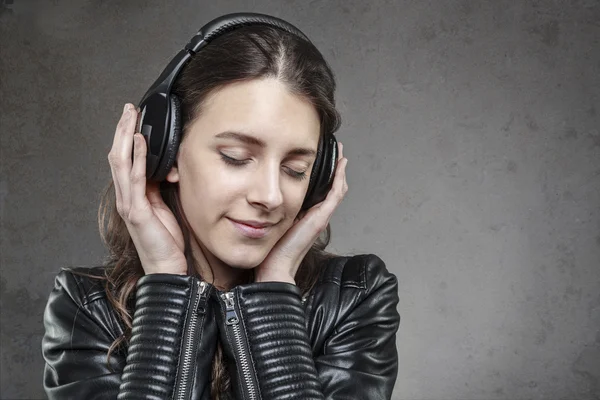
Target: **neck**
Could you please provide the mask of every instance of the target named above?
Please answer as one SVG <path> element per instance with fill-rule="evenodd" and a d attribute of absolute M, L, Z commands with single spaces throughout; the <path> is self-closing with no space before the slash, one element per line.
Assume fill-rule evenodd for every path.
<path fill-rule="evenodd" d="M 226 264 L 215 256 L 201 243 L 199 243 L 192 239 L 191 242 L 193 256 L 197 263 L 197 272 L 203 280 L 211 284 L 221 291 L 227 291 L 237 285 L 245 282 L 248 278 L 251 271 L 232 267 Z"/>

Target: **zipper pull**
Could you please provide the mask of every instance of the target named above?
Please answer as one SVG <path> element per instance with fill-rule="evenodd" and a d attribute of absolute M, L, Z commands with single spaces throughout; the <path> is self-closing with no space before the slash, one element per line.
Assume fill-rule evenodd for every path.
<path fill-rule="evenodd" d="M 196 311 L 199 314 L 204 314 L 206 311 L 207 296 L 205 295 L 207 291 L 208 287 L 208 283 L 204 281 L 198 281 L 197 285 L 198 287 L 198 294 L 199 298 L 197 306 Z"/>
<path fill-rule="evenodd" d="M 227 292 L 220 295 L 221 298 L 224 302 L 226 307 L 226 325 L 235 325 L 239 323 L 239 321 L 234 305 L 234 296 L 233 292 Z"/>

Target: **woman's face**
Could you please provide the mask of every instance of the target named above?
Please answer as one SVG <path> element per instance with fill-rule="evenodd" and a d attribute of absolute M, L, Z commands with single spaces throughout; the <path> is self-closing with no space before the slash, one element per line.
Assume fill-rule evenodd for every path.
<path fill-rule="evenodd" d="M 211 267 L 251 269 L 260 264 L 280 238 L 292 225 L 304 200 L 319 141 L 320 121 L 314 106 L 290 93 L 284 85 L 275 79 L 263 79 L 228 85 L 210 95 L 200 116 L 191 126 L 180 146 L 176 165 L 166 178 L 171 182 L 178 182 L 183 210 L 200 243 L 194 244 L 200 247 Z M 256 239 L 242 234 L 230 219 L 273 223 L 265 236 Z"/>

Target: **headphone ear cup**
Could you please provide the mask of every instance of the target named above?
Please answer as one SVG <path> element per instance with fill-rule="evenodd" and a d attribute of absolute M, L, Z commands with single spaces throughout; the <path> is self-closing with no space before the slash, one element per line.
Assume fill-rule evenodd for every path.
<path fill-rule="evenodd" d="M 337 140 L 333 134 L 325 134 L 319 148 L 309 183 L 309 187 L 303 204 L 301 208 L 302 211 L 307 210 L 313 206 L 323 201 L 331 189 L 333 182 L 337 165 L 337 160 L 338 156 L 337 149 Z"/>
<path fill-rule="evenodd" d="M 180 143 L 181 133 L 181 102 L 178 97 L 174 95 L 170 95 L 169 129 L 167 133 L 168 136 L 164 154 L 162 155 L 160 163 L 155 175 L 157 181 L 162 182 L 166 177 L 174 164 Z"/>

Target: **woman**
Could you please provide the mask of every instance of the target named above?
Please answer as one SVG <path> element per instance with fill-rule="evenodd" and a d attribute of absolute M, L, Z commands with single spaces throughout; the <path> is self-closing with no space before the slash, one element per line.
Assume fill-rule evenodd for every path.
<path fill-rule="evenodd" d="M 128 103 L 117 126 L 109 158 L 112 177 L 99 211 L 100 233 L 111 254 L 102 267 L 62 269 L 58 274 L 44 314 L 45 333 L 41 347 L 46 361 L 44 388 L 51 399 L 390 399 L 397 373 L 396 333 L 399 326 L 397 280 L 376 255 L 339 256 L 323 251 L 329 241 L 331 215 L 347 192 L 343 147 L 320 152 L 320 145 L 339 128 L 340 120 L 334 101 L 335 82 L 332 72 L 314 45 L 280 20 L 255 14 L 237 14 L 221 17 L 217 34 L 184 64 L 170 89 L 176 99 L 173 120 L 181 122 L 181 141 L 171 149 L 177 157 L 161 182 L 149 179 L 150 164 L 157 161 L 136 125 L 148 108 L 137 109 Z M 328 154 L 335 162 L 324 199 L 313 199 L 315 167 Z"/>

